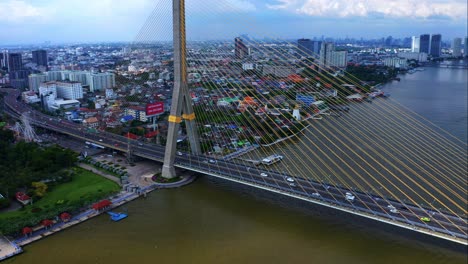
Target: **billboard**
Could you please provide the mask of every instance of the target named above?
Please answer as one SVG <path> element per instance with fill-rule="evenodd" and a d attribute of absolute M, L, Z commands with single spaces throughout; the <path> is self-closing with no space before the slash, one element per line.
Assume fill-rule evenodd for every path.
<path fill-rule="evenodd" d="M 152 116 L 160 114 L 164 112 L 164 103 L 162 102 L 156 102 L 154 103 L 150 103 L 146 105 L 146 116 Z"/>

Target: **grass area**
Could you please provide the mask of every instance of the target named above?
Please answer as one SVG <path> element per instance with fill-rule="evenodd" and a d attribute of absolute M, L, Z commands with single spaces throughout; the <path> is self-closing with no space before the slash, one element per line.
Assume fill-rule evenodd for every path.
<path fill-rule="evenodd" d="M 80 168 L 73 168 L 77 171 L 71 182 L 64 183 L 57 186 L 48 191 L 44 197 L 36 202 L 17 211 L 8 212 L 0 214 L 0 232 L 7 234 L 19 229 L 27 225 L 31 226 L 46 218 L 50 218 L 64 211 L 73 211 L 119 191 L 120 187 L 114 182 L 93 173 Z"/>
<path fill-rule="evenodd" d="M 156 174 L 152 177 L 152 180 L 158 183 L 172 183 L 180 181 L 182 178 L 178 176 L 173 178 L 169 179 L 162 177 L 160 173 Z"/>

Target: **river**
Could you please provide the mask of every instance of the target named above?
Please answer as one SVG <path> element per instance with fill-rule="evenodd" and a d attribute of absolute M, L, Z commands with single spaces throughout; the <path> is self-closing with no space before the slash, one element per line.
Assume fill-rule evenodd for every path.
<path fill-rule="evenodd" d="M 111 222 L 107 216 L 103 215 L 72 228 L 25 247 L 25 253 L 4 262 L 7 263 L 68 263 L 237 263 L 345 263 L 349 264 L 400 263 L 451 263 L 467 263 L 466 253 L 450 250 L 401 237 L 351 223 L 345 224 L 340 220 L 309 210 L 286 208 L 290 200 L 261 194 L 257 195 L 248 188 L 221 183 L 202 176 L 193 184 L 179 189 L 154 191 L 145 199 L 138 200 L 120 208 L 129 212 L 129 218 L 117 223 Z M 392 94 L 392 99 L 408 107 L 454 135 L 461 142 L 466 142 L 467 116 L 466 106 L 467 92 L 467 69 L 426 68 L 426 70 L 402 76 L 400 82 L 394 82 L 381 87 Z M 358 107 L 369 107 L 375 104 L 363 104 Z"/>

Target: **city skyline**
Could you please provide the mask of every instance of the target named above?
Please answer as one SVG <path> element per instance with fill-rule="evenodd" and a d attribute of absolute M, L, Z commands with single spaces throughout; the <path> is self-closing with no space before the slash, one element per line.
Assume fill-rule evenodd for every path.
<path fill-rule="evenodd" d="M 261 37 L 282 38 L 310 38 L 314 36 L 363 38 L 377 38 L 389 35 L 400 38 L 427 33 L 441 33 L 446 41 L 458 37 L 465 37 L 467 30 L 467 5 L 465 1 L 456 0 L 446 1 L 430 0 L 432 1 L 396 0 L 391 2 L 376 0 L 367 1 L 357 0 L 348 1 L 298 0 L 224 0 L 220 1 L 204 0 L 201 6 L 201 0 L 186 1 L 187 9 L 187 24 L 188 40 L 228 39 L 243 34 Z M 167 40 L 171 38 L 171 1 L 161 1 L 139 0 L 130 2 L 121 0 L 93 1 L 87 0 L 75 0 L 67 1 L 49 0 L 33 1 L 7 0 L 0 3 L 0 37 L 4 45 L 43 43 L 49 41 L 53 43 L 74 42 L 95 42 Z"/>

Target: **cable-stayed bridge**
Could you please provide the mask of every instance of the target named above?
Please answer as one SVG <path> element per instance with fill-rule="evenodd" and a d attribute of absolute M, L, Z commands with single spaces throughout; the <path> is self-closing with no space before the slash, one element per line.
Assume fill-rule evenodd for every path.
<path fill-rule="evenodd" d="M 164 145 L 137 142 L 122 136 L 105 132 L 91 133 L 80 125 L 33 112 L 29 123 L 134 155 L 164 163 L 163 176 L 170 178 L 176 176 L 175 166 L 304 200 L 378 221 L 467 245 L 466 192 L 466 145 L 391 99 L 376 99 L 375 103 L 354 103 L 350 112 L 339 116 L 330 115 L 329 108 L 347 109 L 345 98 L 350 95 L 356 101 L 368 100 L 379 95 L 372 87 L 336 67 L 333 61 L 338 59 L 330 55 L 311 55 L 309 50 L 299 48 L 295 52 L 301 56 L 292 58 L 292 43 L 285 42 L 274 45 L 236 39 L 233 56 L 229 46 L 225 48 L 214 45 L 211 49 L 199 50 L 185 47 L 184 1 L 174 1 L 174 72 L 173 95 L 167 135 Z M 17 100 L 18 91 L 9 90 L 5 101 L 11 115 L 18 116 L 32 109 Z M 188 143 L 184 145 L 177 144 L 179 131 L 188 135 Z M 275 163 L 261 160 L 276 154 L 283 158 Z M 260 67 L 250 65 L 252 60 L 263 61 Z M 323 98 L 322 102 L 308 102 L 309 98 Z M 300 74 L 292 74 L 299 68 Z"/>

